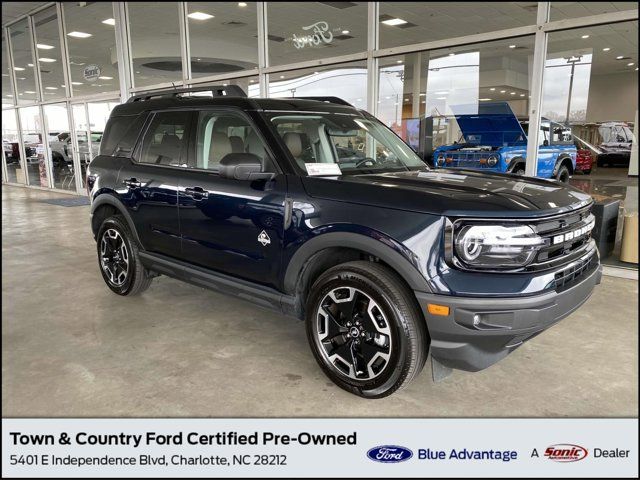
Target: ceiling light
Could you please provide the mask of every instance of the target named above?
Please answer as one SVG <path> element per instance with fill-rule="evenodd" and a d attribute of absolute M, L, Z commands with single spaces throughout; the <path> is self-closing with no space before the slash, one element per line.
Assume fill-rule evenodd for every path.
<path fill-rule="evenodd" d="M 347 35 L 351 32 L 348 30 L 342 30 L 341 34 L 342 33 L 343 35 Z"/>
<path fill-rule="evenodd" d="M 284 79 L 286 77 L 284 75 L 280 75 L 280 79 Z"/>
<path fill-rule="evenodd" d="M 601 50 L 605 52 L 610 51 L 610 47 L 606 47 Z"/>
<path fill-rule="evenodd" d="M 207 20 L 214 17 L 215 16 L 206 13 L 197 11 L 198 12 L 193 12 L 189 14 L 188 15 L 189 18 L 196 20 Z"/>
<path fill-rule="evenodd" d="M 43 57 L 44 58 L 39 58 L 39 61 L 42 62 L 47 63 L 51 63 L 56 62 L 56 59 L 49 58 Z"/>
<path fill-rule="evenodd" d="M 358 101 L 358 102 L 363 100 L 360 98 L 359 98 L 355 100 Z"/>
<path fill-rule="evenodd" d="M 504 93 L 507 91 L 505 90 L 500 90 L 500 93 Z"/>
<path fill-rule="evenodd" d="M 48 86 L 50 87 L 45 87 L 46 90 L 56 90 L 59 88 L 57 87 L 52 87 Z"/>
<path fill-rule="evenodd" d="M 582 39 L 586 39 L 589 38 L 589 35 L 582 35 L 581 37 Z"/>
<path fill-rule="evenodd" d="M 26 69 L 22 67 L 14 67 L 14 70 L 17 71 L 23 71 Z"/>
<path fill-rule="evenodd" d="M 83 85 L 83 83 L 81 82 L 71 82 L 72 85 Z"/>
<path fill-rule="evenodd" d="M 626 65 L 628 66 L 632 66 L 636 63 L 633 62 L 631 62 Z"/>
<path fill-rule="evenodd" d="M 526 95 L 524 94 L 520 94 L 520 97 L 524 97 Z"/>
<path fill-rule="evenodd" d="M 92 36 L 92 34 L 83 32 L 75 31 L 73 31 L 69 33 L 66 35 L 76 38 L 87 38 Z"/>
<path fill-rule="evenodd" d="M 480 98 L 479 101 L 490 101 L 493 99 L 489 98 Z"/>
<path fill-rule="evenodd" d="M 33 91 L 24 91 L 24 93 L 30 94 L 34 94 L 37 92 Z"/>
<path fill-rule="evenodd" d="M 515 92 L 510 92 L 510 95 L 514 95 L 517 93 Z"/>
<path fill-rule="evenodd" d="M 617 56 L 616 59 L 619 60 L 624 58 L 624 56 L 620 55 L 621 56 Z"/>
<path fill-rule="evenodd" d="M 390 18 L 392 19 L 383 20 L 381 23 L 391 26 L 395 26 L 402 25 L 408 23 L 408 22 L 402 19 L 398 18 Z"/>
<path fill-rule="evenodd" d="M 38 49 L 47 50 L 53 49 L 54 47 L 50 45 L 44 44 L 38 44 L 36 45 Z"/>
<path fill-rule="evenodd" d="M 516 45 L 515 45 L 511 44 L 513 45 L 509 45 L 510 50 L 511 49 L 515 49 L 516 47 Z"/>
<path fill-rule="evenodd" d="M 407 98 L 405 98 L 404 101 L 407 102 L 410 100 Z"/>
<path fill-rule="evenodd" d="M 108 18 L 110 19 L 103 20 L 101 23 L 108 25 L 114 26 L 115 24 L 115 19 L 113 18 Z"/>
<path fill-rule="evenodd" d="M 426 96 L 426 93 L 420 93 L 419 96 L 423 96 L 422 97 Z"/>
<path fill-rule="evenodd" d="M 247 5 L 247 3 L 243 2 L 239 2 L 238 5 L 238 7 L 246 7 Z"/>
<path fill-rule="evenodd" d="M 401 64 L 404 62 L 401 60 L 397 60 L 396 62 L 397 64 Z"/>
<path fill-rule="evenodd" d="M 448 91 L 439 91 L 434 93 L 437 95 L 446 95 L 450 92 Z"/>
<path fill-rule="evenodd" d="M 26 64 L 29 66 L 27 67 L 32 67 L 35 65 L 31 63 Z"/>
<path fill-rule="evenodd" d="M 251 78 L 250 83 L 255 83 L 255 81 L 256 80 L 252 79 Z"/>
<path fill-rule="evenodd" d="M 223 86 L 228 86 L 228 84 L 227 83 L 223 83 Z"/>
<path fill-rule="evenodd" d="M 447 55 L 452 56 L 456 55 L 454 54 L 456 53 L 450 53 Z"/>
<path fill-rule="evenodd" d="M 97 78 L 104 80 L 110 80 L 114 78 L 110 76 L 109 76 L 100 76 Z"/>
<path fill-rule="evenodd" d="M 489 89 L 491 90 L 489 91 L 495 91 L 496 90 L 495 87 L 493 87 Z"/>
<path fill-rule="evenodd" d="M 447 100 L 447 97 L 438 97 L 435 99 L 440 100 Z"/>

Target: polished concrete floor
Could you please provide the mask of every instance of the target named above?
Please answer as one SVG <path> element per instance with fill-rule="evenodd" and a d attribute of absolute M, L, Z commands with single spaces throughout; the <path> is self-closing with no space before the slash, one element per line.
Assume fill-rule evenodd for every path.
<path fill-rule="evenodd" d="M 140 297 L 122 298 L 112 294 L 102 282 L 88 223 L 89 207 L 61 207 L 40 202 L 60 194 L 3 186 L 2 191 L 2 415 L 38 417 L 129 416 L 155 417 L 192 416 L 347 416 L 405 417 L 494 416 L 636 416 L 638 408 L 638 282 L 606 277 L 591 299 L 578 311 L 492 367 L 480 373 L 455 372 L 443 382 L 434 385 L 428 367 L 409 387 L 383 400 L 363 400 L 338 389 L 321 373 L 308 349 L 303 324 L 256 308 L 249 304 L 164 277 L 156 279 L 149 290 Z"/>

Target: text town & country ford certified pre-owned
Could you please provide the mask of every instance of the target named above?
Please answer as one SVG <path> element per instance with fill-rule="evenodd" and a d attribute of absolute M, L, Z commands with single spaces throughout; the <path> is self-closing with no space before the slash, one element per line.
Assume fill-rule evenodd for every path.
<path fill-rule="evenodd" d="M 92 203 L 91 225 L 96 238 L 99 266 L 107 286 L 118 295 L 140 294 L 157 275 L 167 275 L 236 296 L 305 321 L 310 348 L 321 368 L 339 386 L 364 398 L 386 397 L 418 376 L 430 352 L 435 378 L 441 378 L 453 368 L 475 371 L 487 368 L 582 305 L 602 278 L 599 257 L 590 233 L 594 225 L 590 196 L 556 181 L 468 170 L 431 170 L 407 145 L 375 118 L 337 98 L 251 99 L 237 87 L 209 87 L 210 96 L 193 95 L 195 89 L 153 92 L 136 96 L 113 110 L 102 139 L 99 155 L 89 164 L 87 185 Z"/>

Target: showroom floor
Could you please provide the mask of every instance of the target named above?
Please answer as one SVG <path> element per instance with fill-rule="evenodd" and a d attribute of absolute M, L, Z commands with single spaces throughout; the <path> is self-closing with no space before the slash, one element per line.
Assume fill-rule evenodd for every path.
<path fill-rule="evenodd" d="M 338 389 L 320 372 L 308 348 L 302 322 L 286 319 L 243 302 L 164 277 L 157 278 L 145 295 L 133 298 L 117 297 L 106 288 L 100 275 L 88 221 L 89 206 L 63 207 L 40 202 L 45 199 L 60 198 L 61 194 L 2 186 L 2 314 L 2 416 L 100 417 L 133 416 L 153 417 L 192 416 L 376 416 L 381 417 L 502 416 L 635 416 L 638 408 L 638 281 L 606 277 L 587 304 L 555 327 L 529 342 L 497 365 L 478 373 L 456 372 L 442 383 L 433 384 L 428 366 L 408 388 L 380 401 L 366 401 Z"/>

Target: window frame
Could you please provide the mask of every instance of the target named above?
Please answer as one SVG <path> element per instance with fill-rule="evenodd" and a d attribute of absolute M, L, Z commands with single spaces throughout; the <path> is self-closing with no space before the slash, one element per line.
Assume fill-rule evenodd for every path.
<path fill-rule="evenodd" d="M 283 170 L 267 141 L 264 134 L 253 119 L 240 108 L 225 106 L 211 106 L 213 107 L 167 108 L 147 111 L 147 118 L 135 146 L 132 150 L 131 160 L 138 165 L 173 169 L 192 172 L 202 172 L 219 176 L 219 172 L 215 170 L 192 167 L 187 167 L 146 163 L 139 160 L 145 138 L 156 114 L 170 112 L 186 112 L 190 113 L 191 117 L 189 124 L 187 154 L 196 156 L 196 139 L 199 116 L 200 112 L 219 112 L 235 114 L 246 120 L 249 126 L 254 129 L 260 139 L 271 162 L 274 166 L 277 174 L 282 174 Z"/>
<path fill-rule="evenodd" d="M 190 143 L 194 120 L 194 115 L 192 110 L 188 109 L 161 109 L 159 110 L 151 110 L 147 111 L 147 117 L 143 126 L 141 135 L 138 138 L 135 146 L 132 150 L 131 161 L 137 165 L 143 166 L 160 167 L 178 169 L 186 169 L 186 167 L 171 165 L 166 165 L 144 162 L 140 160 L 143 151 L 145 140 L 146 140 L 156 115 L 163 113 L 189 113 L 189 118 L 185 127 L 186 131 L 186 148 L 181 154 L 181 158 L 185 151 L 188 157 L 189 153 Z"/>

